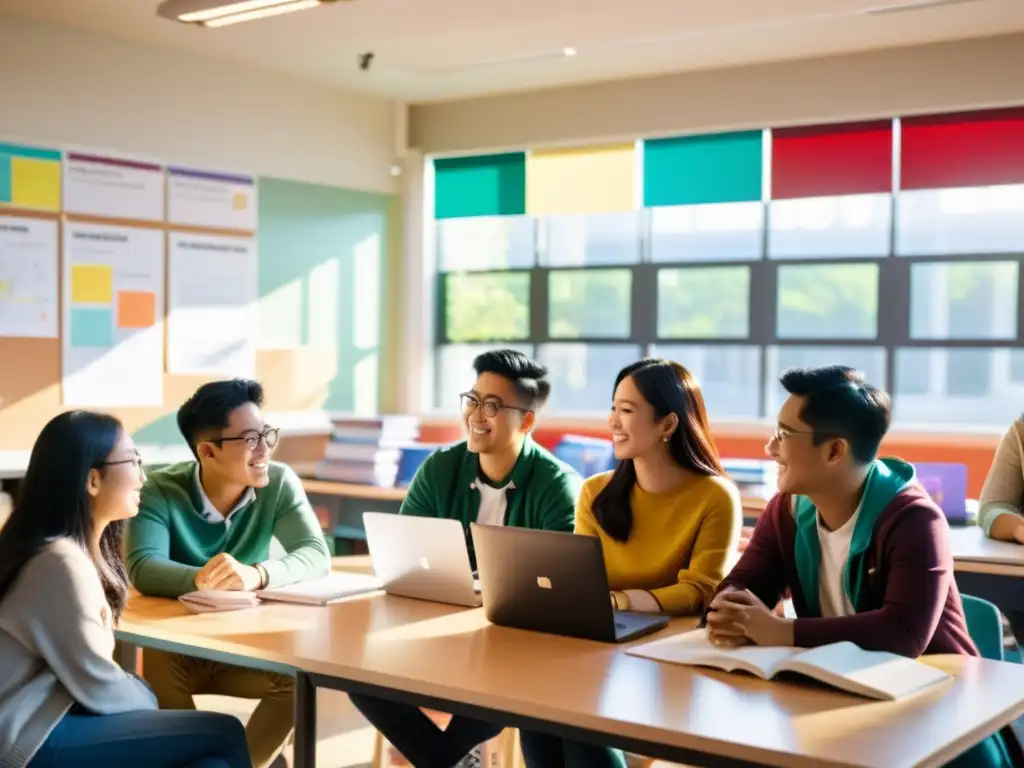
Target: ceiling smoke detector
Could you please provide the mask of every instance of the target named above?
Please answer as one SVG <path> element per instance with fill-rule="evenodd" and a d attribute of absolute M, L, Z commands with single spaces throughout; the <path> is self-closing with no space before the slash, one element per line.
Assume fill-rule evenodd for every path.
<path fill-rule="evenodd" d="M 157 15 L 177 22 L 208 27 L 221 27 L 315 8 L 319 6 L 344 0 L 166 0 L 157 7 Z"/>

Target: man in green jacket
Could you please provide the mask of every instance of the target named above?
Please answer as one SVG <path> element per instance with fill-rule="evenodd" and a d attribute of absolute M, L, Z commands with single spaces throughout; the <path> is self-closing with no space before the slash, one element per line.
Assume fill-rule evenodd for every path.
<path fill-rule="evenodd" d="M 126 564 L 131 582 L 143 594 L 174 598 L 197 589 L 254 590 L 322 577 L 330 573 L 330 552 L 299 479 L 289 467 L 269 460 L 279 431 L 266 425 L 261 411 L 263 389 L 257 381 L 236 379 L 205 384 L 177 411 L 177 425 L 197 459 L 152 472 L 143 488 L 139 514 L 128 528 Z M 271 765 L 287 741 L 293 727 L 294 681 L 289 677 L 148 649 L 144 650 L 144 673 L 162 709 L 193 709 L 195 694 L 214 694 L 261 700 L 248 722 L 247 738 L 254 767 Z M 286 553 L 282 558 L 270 558 L 270 543 L 276 537 Z"/>
<path fill-rule="evenodd" d="M 435 452 L 419 467 L 399 514 L 458 519 L 464 526 L 471 558 L 475 562 L 469 530 L 470 522 L 570 532 L 574 529 L 575 505 L 583 480 L 575 470 L 532 441 L 529 434 L 550 391 L 546 368 L 519 352 L 505 349 L 483 353 L 473 361 L 477 379 L 472 389 L 460 395 L 467 440 Z M 443 732 L 417 707 L 366 695 L 351 695 L 352 702 L 363 714 L 416 768 L 449 768 L 454 765 L 479 765 L 477 756 L 468 754 L 478 745 L 498 735 L 504 726 L 454 716 Z"/>

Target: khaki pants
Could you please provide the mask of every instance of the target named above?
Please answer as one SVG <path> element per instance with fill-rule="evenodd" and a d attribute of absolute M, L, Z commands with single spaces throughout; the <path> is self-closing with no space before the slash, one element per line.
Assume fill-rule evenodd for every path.
<path fill-rule="evenodd" d="M 156 695 L 161 709 L 182 710 L 195 709 L 193 695 L 218 695 L 261 700 L 246 725 L 246 739 L 254 768 L 265 768 L 270 765 L 285 745 L 293 729 L 294 709 L 294 678 L 269 672 L 246 669 L 229 665 L 146 648 L 143 652 L 143 675 Z"/>

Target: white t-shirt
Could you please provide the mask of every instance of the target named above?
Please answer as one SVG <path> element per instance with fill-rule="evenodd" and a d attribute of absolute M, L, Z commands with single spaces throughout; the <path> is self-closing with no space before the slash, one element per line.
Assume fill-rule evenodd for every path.
<path fill-rule="evenodd" d="M 480 501 L 476 523 L 484 525 L 504 526 L 507 508 L 507 500 L 506 491 L 515 487 L 512 483 L 500 488 L 490 486 L 478 478 L 474 485 L 480 495 Z"/>
<path fill-rule="evenodd" d="M 816 511 L 817 532 L 820 544 L 819 584 L 819 600 L 822 617 L 840 617 L 854 614 L 856 611 L 845 589 L 843 574 L 848 558 L 854 529 L 861 510 L 859 505 L 853 516 L 841 527 L 834 531 L 829 531 L 822 523 L 820 516 Z"/>

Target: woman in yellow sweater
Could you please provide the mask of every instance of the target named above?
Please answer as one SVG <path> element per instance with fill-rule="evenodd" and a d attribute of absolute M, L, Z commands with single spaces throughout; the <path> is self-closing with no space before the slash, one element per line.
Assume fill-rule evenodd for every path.
<path fill-rule="evenodd" d="M 738 490 L 726 477 L 711 436 L 703 398 L 697 381 L 681 364 L 661 359 L 646 359 L 622 369 L 616 380 L 609 422 L 618 468 L 586 480 L 577 505 L 575 532 L 600 538 L 613 602 L 617 609 L 682 615 L 702 613 L 738 553 L 738 540 L 743 518 Z M 522 749 L 528 768 L 620 768 L 626 764 L 620 751 L 529 732 L 521 732 Z"/>

